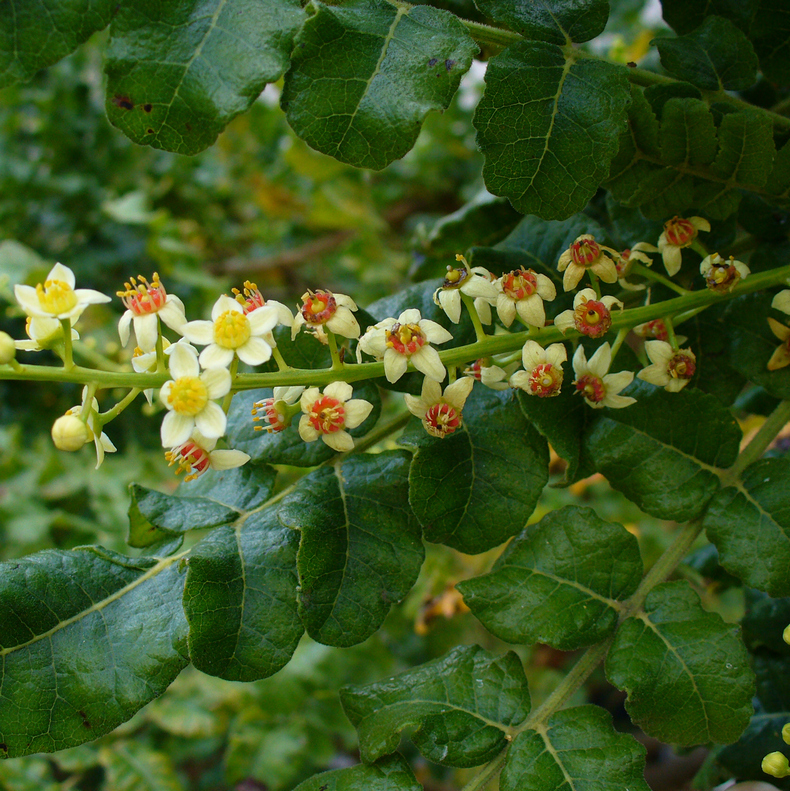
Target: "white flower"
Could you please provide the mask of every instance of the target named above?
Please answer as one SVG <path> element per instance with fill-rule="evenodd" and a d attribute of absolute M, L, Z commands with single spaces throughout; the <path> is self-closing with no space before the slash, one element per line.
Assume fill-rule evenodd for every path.
<path fill-rule="evenodd" d="M 700 273 L 705 278 L 708 289 L 718 293 L 729 293 L 741 279 L 746 278 L 750 273 L 749 267 L 731 256 L 727 262 L 717 253 L 713 253 L 702 260 L 700 267 Z"/>
<path fill-rule="evenodd" d="M 406 406 L 412 414 L 421 419 L 424 427 L 430 435 L 441 438 L 455 432 L 462 424 L 462 413 L 463 407 L 473 387 L 474 381 L 471 377 L 462 377 L 446 387 L 443 393 L 440 384 L 425 377 L 420 397 L 405 395 Z"/>
<path fill-rule="evenodd" d="M 465 258 L 458 254 L 455 259 L 462 263 L 461 267 L 454 268 L 448 264 L 446 275 L 441 287 L 434 292 L 433 302 L 443 310 L 453 323 L 459 323 L 461 315 L 462 299 L 462 293 L 474 299 L 477 308 L 479 299 L 494 305 L 497 300 L 497 290 L 491 279 L 491 273 L 483 267 L 470 268 Z M 490 323 L 490 309 L 489 312 L 489 321 L 484 323 Z"/>
<path fill-rule="evenodd" d="M 205 437 L 198 431 L 193 431 L 188 440 L 166 452 L 165 456 L 170 465 L 177 464 L 176 475 L 186 471 L 185 482 L 196 479 L 210 469 L 222 471 L 239 467 L 249 461 L 250 456 L 242 451 L 234 450 L 214 450 L 218 439 Z"/>
<path fill-rule="evenodd" d="M 595 338 L 600 337 L 608 332 L 612 324 L 611 311 L 615 305 L 623 309 L 623 302 L 612 296 L 604 296 L 599 299 L 595 291 L 591 288 L 585 288 L 574 295 L 573 310 L 563 311 L 554 318 L 554 325 L 564 334 L 570 329 L 575 329 L 582 334 Z"/>
<path fill-rule="evenodd" d="M 274 308 L 277 312 L 277 324 L 289 327 L 293 327 L 294 317 L 290 310 L 283 304 L 275 300 L 265 300 L 256 284 L 246 280 L 243 285 L 243 293 L 236 288 L 232 289 L 236 301 L 241 305 L 246 316 L 259 308 L 266 307 Z M 270 346 L 277 346 L 273 335 L 270 331 L 263 336 Z"/>
<path fill-rule="evenodd" d="M 105 453 L 115 452 L 117 449 L 109 438 L 107 434 L 100 430 L 100 424 L 97 425 L 99 414 L 99 405 L 97 399 L 93 398 L 90 406 L 85 424 L 87 431 L 86 441 L 94 441 L 97 458 L 96 470 L 100 467 L 104 460 Z M 85 407 L 85 401 L 88 392 L 88 388 L 84 387 L 82 393 L 82 404 L 74 407 L 66 411 L 65 416 L 71 416 L 78 419 L 80 415 Z"/>
<path fill-rule="evenodd" d="M 88 305 L 109 302 L 111 298 L 97 291 L 89 289 L 74 289 L 75 279 L 73 271 L 57 262 L 49 273 L 44 283 L 40 283 L 33 287 L 25 285 L 15 285 L 14 291 L 17 301 L 28 316 L 35 318 L 45 318 L 70 321 L 73 325 Z"/>
<path fill-rule="evenodd" d="M 253 366 L 262 364 L 270 359 L 273 342 L 271 331 L 279 321 L 278 309 L 273 306 L 261 307 L 245 315 L 243 306 L 237 301 L 225 295 L 221 295 L 212 308 L 211 321 L 193 321 L 185 324 L 180 332 L 191 342 L 205 347 L 200 355 L 200 364 L 205 368 L 220 368 L 229 366 L 235 355 L 243 362 Z"/>
<path fill-rule="evenodd" d="M 650 383 L 664 388 L 669 392 L 678 392 L 684 388 L 692 378 L 696 370 L 696 358 L 691 349 L 675 350 L 669 343 L 659 340 L 650 340 L 645 343 L 645 349 L 652 364 L 637 373 L 637 378 Z"/>
<path fill-rule="evenodd" d="M 664 230 L 658 241 L 658 249 L 662 256 L 665 267 L 670 276 L 674 276 L 680 269 L 682 262 L 681 250 L 690 246 L 698 236 L 699 231 L 710 232 L 710 223 L 703 218 L 695 216 L 688 218 L 682 218 L 676 216 L 664 224 Z"/>
<path fill-rule="evenodd" d="M 156 351 L 143 352 L 140 348 L 135 348 L 131 361 L 133 369 L 138 373 L 155 372 L 157 368 L 157 358 Z M 169 355 L 173 353 L 174 349 L 179 346 L 186 347 L 196 358 L 199 352 L 183 337 L 173 344 L 163 337 L 163 350 L 165 355 Z M 152 399 L 153 389 L 146 389 L 143 393 L 150 406 Z"/>
<path fill-rule="evenodd" d="M 646 267 L 652 266 L 652 259 L 646 253 L 648 252 L 655 253 L 659 252 L 657 247 L 651 244 L 644 242 L 639 242 L 632 247 L 624 249 L 616 258 L 616 266 L 619 280 L 619 284 L 623 289 L 634 291 L 643 290 L 647 287 L 643 284 L 633 284 L 629 282 L 627 278 L 636 260 Z"/>
<path fill-rule="evenodd" d="M 63 338 L 63 328 L 58 319 L 33 317 L 27 316 L 25 330 L 30 340 L 15 341 L 15 347 L 20 350 L 29 351 L 39 351 L 52 348 L 55 343 Z M 71 340 L 79 340 L 79 334 L 72 327 L 71 332 Z"/>
<path fill-rule="evenodd" d="M 410 361 L 418 371 L 437 381 L 442 381 L 446 374 L 446 370 L 439 357 L 438 353 L 429 343 L 443 343 L 452 339 L 452 335 L 436 322 L 422 318 L 419 309 L 409 309 L 402 312 L 397 319 L 387 318 L 368 329 L 359 340 L 358 348 L 379 360 L 383 359 L 386 379 L 390 382 L 396 382 L 406 371 Z"/>
<path fill-rule="evenodd" d="M 589 234 L 583 234 L 575 239 L 568 249 L 562 253 L 558 262 L 558 271 L 564 272 L 563 281 L 563 290 L 569 291 L 575 288 L 588 270 L 606 283 L 616 283 L 618 278 L 617 270 L 614 258 L 620 255 L 611 248 L 598 244 L 593 236 Z"/>
<path fill-rule="evenodd" d="M 358 310 L 354 300 L 349 296 L 324 290 L 306 291 L 301 298 L 303 302 L 293 322 L 292 329 L 292 340 L 296 337 L 302 326 L 306 325 L 313 329 L 323 328 L 343 337 L 354 339 L 359 337 L 360 333 L 359 325 L 352 312 Z"/>
<path fill-rule="evenodd" d="M 556 288 L 549 278 L 530 269 L 521 268 L 503 275 L 494 282 L 498 292 L 496 306 L 498 315 L 505 326 L 510 327 L 517 314 L 527 324 L 539 327 L 545 326 L 545 312 L 543 301 L 552 301 L 556 296 Z"/>
<path fill-rule="evenodd" d="M 260 400 L 254 403 L 251 411 L 254 423 L 260 421 L 268 424 L 264 426 L 254 426 L 255 431 L 265 430 L 271 433 L 278 433 L 290 426 L 293 413 L 289 408 L 299 400 L 305 386 L 286 386 L 273 388 L 272 397 Z"/>
<path fill-rule="evenodd" d="M 508 371 L 496 365 L 492 365 L 490 359 L 485 358 L 481 358 L 467 366 L 463 371 L 463 375 L 479 381 L 485 386 L 491 389 L 501 391 L 509 388 L 508 380 Z M 514 368 L 517 366 L 508 366 Z"/>
<path fill-rule="evenodd" d="M 790 289 L 785 289 L 774 296 L 771 303 L 772 308 L 790 315 Z"/>
<path fill-rule="evenodd" d="M 224 411 L 212 400 L 227 395 L 231 386 L 231 375 L 226 368 L 209 368 L 201 373 L 197 358 L 187 347 L 174 344 L 170 359 L 169 368 L 173 380 L 166 381 L 160 391 L 160 399 L 168 410 L 161 427 L 162 446 L 172 448 L 186 442 L 195 428 L 208 439 L 218 438 L 224 434 L 227 420 Z"/>
<path fill-rule="evenodd" d="M 307 442 L 312 442 L 320 437 L 328 446 L 337 451 L 342 452 L 353 450 L 355 441 L 345 429 L 354 429 L 363 423 L 373 409 L 372 404 L 362 399 L 351 399 L 353 392 L 352 387 L 344 382 L 333 382 L 325 387 L 323 394 L 315 387 L 308 388 L 301 396 L 300 405 L 303 414 L 300 419 L 298 430 L 302 439 Z"/>
<path fill-rule="evenodd" d="M 130 336 L 130 324 L 133 324 L 138 347 L 145 352 L 155 350 L 158 333 L 158 317 L 169 327 L 180 334 L 186 322 L 184 305 L 178 296 L 167 294 L 155 271 L 150 284 L 143 276 L 129 278 L 130 282 L 125 283 L 125 290 L 116 292 L 127 309 L 119 321 L 118 329 L 122 347 L 126 346 Z"/>
<path fill-rule="evenodd" d="M 583 346 L 579 345 L 573 357 L 573 366 L 576 377 L 574 384 L 578 392 L 582 394 L 586 402 L 593 408 L 623 408 L 635 403 L 636 399 L 618 394 L 633 381 L 634 376 L 633 372 L 627 371 L 611 374 L 607 373 L 611 364 L 611 349 L 608 343 L 604 343 L 596 351 L 588 363 Z"/>
<path fill-rule="evenodd" d="M 511 386 L 520 388 L 529 394 L 541 397 L 550 397 L 558 395 L 561 391 L 563 376 L 562 363 L 567 361 L 567 351 L 564 344 L 558 343 L 552 344 L 545 348 L 533 340 L 527 340 L 522 350 L 522 359 L 524 370 L 514 373 L 510 379 Z"/>

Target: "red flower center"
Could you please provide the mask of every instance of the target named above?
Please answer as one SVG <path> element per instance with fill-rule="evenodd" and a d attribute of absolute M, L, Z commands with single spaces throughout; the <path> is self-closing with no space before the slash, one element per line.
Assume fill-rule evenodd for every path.
<path fill-rule="evenodd" d="M 330 396 L 321 395 L 313 404 L 308 415 L 309 420 L 311 424 L 319 433 L 326 434 L 337 432 L 345 427 L 345 409 L 341 401 Z"/>
<path fill-rule="evenodd" d="M 242 292 L 235 288 L 231 289 L 235 296 L 236 301 L 241 304 L 245 315 L 261 307 L 265 306 L 266 302 L 256 284 L 245 280 Z"/>
<path fill-rule="evenodd" d="M 263 421 L 269 425 L 263 426 L 254 426 L 254 430 L 258 431 L 265 430 L 268 432 L 281 432 L 287 427 L 286 422 L 286 416 L 281 412 L 277 410 L 274 398 L 267 398 L 255 403 L 252 409 L 253 421 Z"/>
<path fill-rule="evenodd" d="M 594 263 L 599 257 L 601 253 L 600 247 L 594 239 L 585 239 L 573 242 L 570 247 L 572 260 L 579 266 L 587 267 Z"/>
<path fill-rule="evenodd" d="M 189 481 L 196 479 L 210 468 L 210 457 L 209 452 L 191 440 L 164 454 L 170 466 L 177 464 L 176 475 L 186 472 L 188 473 L 184 480 Z"/>
<path fill-rule="evenodd" d="M 646 323 L 643 327 L 641 334 L 645 337 L 651 337 L 663 341 L 667 341 L 668 337 L 668 333 L 665 325 L 663 319 L 657 319 Z"/>
<path fill-rule="evenodd" d="M 337 309 L 337 304 L 334 295 L 327 291 L 320 290 L 314 293 L 308 292 L 302 297 L 303 303 L 301 310 L 302 315 L 306 323 L 314 326 L 324 324 L 331 319 Z"/>
<path fill-rule="evenodd" d="M 116 292 L 121 299 L 125 307 L 137 316 L 157 313 L 165 304 L 167 295 L 164 287 L 159 280 L 158 274 L 154 273 L 151 284 L 142 276 L 130 278 L 130 282 L 124 283 L 125 290 Z"/>
<path fill-rule="evenodd" d="M 670 359 L 667 368 L 669 375 L 675 378 L 688 380 L 692 378 L 696 370 L 696 362 L 694 358 L 688 354 L 683 352 L 678 352 Z"/>
<path fill-rule="evenodd" d="M 598 338 L 605 334 L 610 328 L 612 323 L 611 314 L 608 308 L 600 301 L 592 300 L 583 301 L 574 311 L 574 320 L 576 328 L 579 332 L 593 338 Z"/>
<path fill-rule="evenodd" d="M 740 274 L 730 259 L 729 263 L 714 264 L 705 276 L 707 287 L 713 291 L 724 292 L 728 292 L 740 279 Z"/>
<path fill-rule="evenodd" d="M 425 427 L 429 434 L 436 437 L 442 438 L 456 431 L 462 422 L 461 413 L 452 406 L 443 402 L 431 406 L 426 412 L 423 421 Z"/>
<path fill-rule="evenodd" d="M 530 393 L 542 397 L 551 397 L 559 394 L 562 382 L 562 374 L 560 369 L 550 363 L 538 364 L 530 373 L 529 380 L 529 385 Z"/>
<path fill-rule="evenodd" d="M 596 403 L 603 401 L 606 395 L 606 389 L 602 379 L 592 374 L 584 374 L 574 382 L 577 392 L 581 393 L 586 400 Z"/>
<path fill-rule="evenodd" d="M 696 237 L 698 233 L 697 230 L 689 220 L 676 216 L 664 224 L 665 236 L 668 243 L 673 246 L 680 247 L 688 246 Z"/>
<path fill-rule="evenodd" d="M 403 324 L 395 323 L 390 329 L 385 331 L 386 345 L 400 354 L 407 355 L 415 354 L 426 342 L 426 336 L 417 324 Z"/>
<path fill-rule="evenodd" d="M 521 300 L 533 295 L 537 292 L 537 279 L 533 270 L 524 270 L 524 268 L 510 272 L 502 277 L 502 285 L 504 293 L 509 297 L 515 301 Z"/>

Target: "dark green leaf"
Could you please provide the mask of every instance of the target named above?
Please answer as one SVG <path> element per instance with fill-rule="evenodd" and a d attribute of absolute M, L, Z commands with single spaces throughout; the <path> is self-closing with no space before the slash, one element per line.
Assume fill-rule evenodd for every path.
<path fill-rule="evenodd" d="M 281 103 L 296 134 L 316 150 L 358 167 L 381 169 L 411 150 L 429 110 L 446 110 L 463 74 L 468 70 L 477 47 L 459 20 L 449 12 L 425 6 L 396 6 L 381 0 L 357 0 L 337 8 L 314 2 L 315 14 L 308 19 L 297 38 L 292 63 L 285 80 Z"/>
<path fill-rule="evenodd" d="M 490 192 L 507 197 L 518 211 L 548 219 L 564 219 L 585 206 L 609 172 L 609 165 L 618 148 L 618 136 L 625 126 L 630 92 L 625 70 L 600 61 L 577 60 L 555 45 L 533 41 L 513 45 L 489 61 L 486 77 L 486 92 L 478 105 L 474 120 L 479 147 L 485 155 L 484 178 Z"/>
<path fill-rule="evenodd" d="M 120 5 L 111 25 L 111 39 L 106 62 L 108 119 L 136 143 L 184 154 L 194 154 L 210 146 L 232 118 L 248 109 L 267 83 L 277 80 L 286 70 L 294 36 L 305 16 L 298 0 L 243 0 L 232 4 L 221 0 L 173 0 L 164 4 L 156 0 L 138 0 Z"/>
<path fill-rule="evenodd" d="M 403 730 L 410 731 L 410 738 L 418 749 L 428 760 L 450 766 L 466 767 L 479 765 L 494 757 L 507 743 L 506 730 L 522 722 L 530 711 L 530 703 L 526 680 L 520 659 L 512 652 L 496 658 L 478 646 L 459 646 L 443 657 L 381 682 L 366 686 L 352 686 L 341 689 L 341 701 L 347 715 L 358 731 L 361 757 L 368 763 L 396 750 Z"/>
<path fill-rule="evenodd" d="M 297 586 L 296 561 L 299 535 L 279 522 L 275 508 L 271 507 L 239 519 L 237 523 L 214 531 L 191 551 L 184 593 L 184 610 L 190 627 L 189 651 L 193 664 L 204 672 L 233 681 L 250 681 L 272 675 L 289 661 L 304 631 L 297 612 L 296 595 Z"/>
<path fill-rule="evenodd" d="M 456 586 L 474 615 L 495 635 L 510 643 L 545 643 L 561 650 L 571 650 L 599 642 L 615 629 L 621 608 L 619 602 L 633 594 L 641 580 L 643 569 L 637 539 L 621 526 L 601 520 L 592 509 L 569 506 L 550 513 L 511 542 L 490 573 L 463 582 Z"/>
<path fill-rule="evenodd" d="M 673 165 L 689 165 L 710 164 L 714 160 L 717 149 L 716 131 L 713 118 L 706 104 L 702 100 L 688 99 L 670 99 L 664 106 L 662 116 L 660 137 L 662 158 L 665 163 Z"/>
<path fill-rule="evenodd" d="M 663 67 L 675 77 L 687 81 L 704 90 L 745 90 L 756 82 L 758 64 L 757 57 L 747 36 L 732 22 L 725 18 L 717 16 L 708 16 L 701 25 L 691 33 L 677 38 L 659 37 L 652 42 L 658 49 Z"/>
<path fill-rule="evenodd" d="M 751 25 L 750 36 L 760 61 L 761 70 L 769 81 L 782 85 L 790 85 L 790 9 L 784 0 L 760 0 Z"/>
<path fill-rule="evenodd" d="M 770 173 L 766 186 L 766 190 L 771 194 L 786 200 L 790 197 L 790 142 L 784 145 L 777 153 L 774 162 L 773 168 Z"/>
<path fill-rule="evenodd" d="M 784 629 L 790 622 L 790 598 L 773 598 L 760 591 L 747 588 L 745 592 L 746 611 L 742 621 L 743 637 L 744 642 L 748 649 L 753 652 L 764 649 L 770 650 L 775 653 L 790 656 L 790 647 L 782 638 Z"/>
<path fill-rule="evenodd" d="M 709 15 L 717 15 L 728 19 L 735 23 L 742 30 L 747 30 L 759 0 L 661 0 L 663 19 L 679 34 L 689 33 L 700 25 Z"/>
<path fill-rule="evenodd" d="M 746 188 L 759 188 L 765 184 L 775 156 L 771 121 L 763 114 L 745 111 L 725 115 L 718 129 L 719 151 L 710 171 L 715 175 L 726 180 L 731 184 L 736 182 Z"/>
<path fill-rule="evenodd" d="M 636 403 L 621 409 L 608 409 L 590 425 L 584 439 L 586 453 L 614 488 L 622 492 L 646 512 L 660 518 L 686 521 L 699 515 L 719 487 L 718 471 L 731 465 L 737 456 L 741 433 L 730 412 L 713 396 L 689 389 L 674 394 L 649 384 L 640 382 L 628 388 L 627 393 L 637 399 Z"/>
<path fill-rule="evenodd" d="M 609 15 L 609 0 L 514 0 L 476 0 L 477 7 L 485 14 L 496 21 L 504 24 L 527 38 L 561 45 L 571 42 L 581 43 L 590 40 L 603 32 Z"/>
<path fill-rule="evenodd" d="M 445 544 L 466 553 L 479 553 L 502 543 L 525 527 L 548 478 L 548 450 L 546 441 L 526 419 L 511 392 L 496 392 L 476 384 L 463 410 L 463 424 L 459 430 L 443 439 L 428 437 L 421 425 L 414 421 L 414 434 L 406 432 L 400 442 L 418 446 L 412 462 L 409 478 L 409 501 L 422 526 L 427 540 Z"/>
<path fill-rule="evenodd" d="M 294 791 L 422 791 L 422 787 L 416 780 L 410 768 L 400 755 L 396 754 L 369 765 L 363 764 L 347 768 L 321 773 L 300 784 Z"/>
<path fill-rule="evenodd" d="M 56 62 L 70 53 L 97 31 L 109 24 L 116 5 L 112 0 L 64 0 L 54 3 L 43 0 L 3 0 L 0 4 L 0 89 L 19 81 L 29 80 L 38 71 Z"/>
<path fill-rule="evenodd" d="M 559 711 L 550 718 L 545 729 L 524 731 L 517 736 L 511 745 L 500 779 L 500 791 L 557 791 L 567 789 L 575 791 L 609 791 L 624 789 L 630 791 L 650 791 L 643 778 L 645 749 L 630 735 L 616 733 L 612 727 L 611 714 L 595 706 L 581 706 Z"/>
<path fill-rule="evenodd" d="M 0 741 L 6 746 L 9 757 L 60 750 L 97 738 L 118 726 L 148 702 L 162 693 L 189 661 L 186 646 L 187 627 L 181 602 L 184 578 L 175 559 L 126 558 L 99 547 L 88 547 L 69 551 L 45 551 L 16 561 L 0 564 L 0 609 L 4 613 L 0 642 L 2 701 L 0 708 Z"/>
<path fill-rule="evenodd" d="M 637 92 L 642 93 L 657 117 L 661 119 L 663 112 L 663 108 L 667 101 L 673 98 L 682 98 L 701 99 L 702 95 L 701 91 L 693 85 L 687 82 L 678 81 L 665 84 L 650 85 L 642 91 L 632 85 L 632 92 Z"/>
<path fill-rule="evenodd" d="M 727 743 L 735 740 L 746 726 L 752 713 L 751 698 L 754 692 L 754 679 L 743 643 L 738 639 L 735 628 L 724 623 L 718 615 L 702 609 L 698 597 L 684 581 L 660 584 L 648 595 L 642 612 L 627 619 L 619 628 L 606 660 L 606 675 L 614 685 L 628 693 L 626 707 L 633 721 L 648 734 L 668 743 L 691 745 L 713 741 Z"/>
<path fill-rule="evenodd" d="M 790 511 L 788 507 L 787 492 L 790 485 L 790 460 L 783 458 L 760 460 L 747 468 L 742 475 L 740 486 L 723 488 L 713 499 L 705 516 L 704 525 L 710 539 L 718 548 L 722 566 L 750 586 L 767 592 L 773 596 L 790 596 Z"/>
<path fill-rule="evenodd" d="M 361 642 L 376 631 L 393 605 L 404 597 L 416 580 L 424 556 L 419 527 L 408 506 L 407 479 L 410 456 L 403 451 L 391 451 L 375 455 L 369 454 L 349 458 L 344 462 L 316 470 L 300 480 L 294 492 L 285 499 L 279 513 L 283 524 L 301 531 L 302 537 L 298 557 L 300 615 L 311 637 L 328 645 L 349 646 Z"/>

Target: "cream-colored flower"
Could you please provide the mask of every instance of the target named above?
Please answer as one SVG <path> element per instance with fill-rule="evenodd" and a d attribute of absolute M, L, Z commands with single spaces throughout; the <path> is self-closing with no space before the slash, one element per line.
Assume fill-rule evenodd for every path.
<path fill-rule="evenodd" d="M 146 352 L 138 347 L 134 350 L 131 362 L 133 369 L 138 373 L 151 373 L 156 371 L 157 367 L 157 355 L 155 350 Z M 163 345 L 163 353 L 168 356 L 171 355 L 176 347 L 181 346 L 186 347 L 196 358 L 198 354 L 198 350 L 189 343 L 186 338 L 182 337 L 177 342 L 172 344 L 165 338 L 162 339 Z M 149 405 L 152 404 L 153 389 L 145 389 L 143 393 Z"/>
<path fill-rule="evenodd" d="M 691 349 L 685 349 L 675 350 L 669 343 L 658 340 L 652 340 L 645 343 L 645 349 L 650 360 L 651 364 L 637 373 L 637 378 L 650 383 L 664 388 L 669 392 L 678 392 L 684 388 L 695 374 L 696 368 L 696 358 Z"/>
<path fill-rule="evenodd" d="M 633 291 L 644 290 L 647 286 L 644 284 L 634 284 L 628 281 L 628 277 L 635 262 L 637 262 L 647 267 L 652 266 L 652 259 L 646 253 L 650 252 L 655 253 L 659 252 L 657 247 L 651 244 L 644 242 L 640 242 L 626 249 L 619 253 L 616 260 L 616 264 L 618 275 L 618 284 L 624 289 Z"/>
<path fill-rule="evenodd" d="M 514 373 L 510 379 L 511 386 L 520 388 L 529 394 L 541 397 L 551 397 L 560 394 L 563 380 L 563 372 L 562 365 L 567 359 L 567 351 L 564 344 L 558 343 L 552 344 L 545 348 L 533 340 L 528 340 L 522 350 L 522 359 L 524 370 Z"/>
<path fill-rule="evenodd" d="M 231 378 L 227 368 L 210 368 L 200 372 L 198 360 L 187 347 L 174 344 L 169 363 L 170 372 L 173 379 L 165 382 L 160 391 L 160 399 L 168 411 L 161 426 L 161 440 L 164 447 L 173 448 L 186 442 L 195 428 L 206 437 L 211 439 L 218 438 L 224 434 L 227 421 L 224 411 L 212 400 L 227 395 L 231 386 Z"/>
<path fill-rule="evenodd" d="M 385 376 L 389 382 L 395 382 L 406 372 L 409 362 L 419 371 L 435 381 L 442 381 L 446 375 L 446 370 L 439 357 L 438 352 L 429 344 L 434 343 L 444 343 L 452 339 L 452 334 L 435 322 L 422 318 L 419 309 L 408 309 L 401 313 L 397 319 L 391 318 L 384 319 L 366 331 L 359 339 L 358 349 L 384 362 Z"/>
<path fill-rule="evenodd" d="M 35 287 L 17 284 L 14 288 L 15 298 L 27 315 L 34 318 L 67 320 L 73 325 L 89 304 L 96 304 L 110 302 L 111 298 L 97 291 L 89 289 L 74 289 L 75 278 L 71 269 L 57 262 L 47 276 L 43 284 L 39 283 Z"/>
<path fill-rule="evenodd" d="M 421 419 L 424 427 L 429 434 L 435 437 L 443 438 L 457 430 L 462 424 L 462 411 L 466 400 L 471 392 L 475 380 L 469 377 L 462 377 L 446 387 L 443 393 L 440 384 L 426 377 L 419 397 L 405 395 L 406 406 L 412 414 Z"/>
<path fill-rule="evenodd" d="M 790 289 L 785 289 L 774 296 L 771 303 L 771 307 L 784 313 L 790 315 Z"/>
<path fill-rule="evenodd" d="M 781 345 L 776 348 L 768 362 L 767 367 L 769 371 L 778 370 L 790 365 L 790 328 L 770 317 L 767 320 L 773 334 L 781 341 Z"/>
<path fill-rule="evenodd" d="M 242 451 L 231 449 L 214 450 L 218 439 L 205 437 L 196 429 L 187 441 L 166 452 L 165 456 L 170 466 L 176 465 L 176 475 L 186 471 L 185 482 L 192 481 L 211 469 L 222 471 L 239 467 L 250 461 L 250 456 Z"/>
<path fill-rule="evenodd" d="M 682 262 L 681 250 L 691 246 L 700 231 L 710 232 L 710 223 L 702 217 L 695 216 L 687 218 L 676 216 L 664 223 L 664 230 L 658 241 L 658 250 L 661 254 L 666 270 L 670 276 L 674 276 L 680 269 Z"/>
<path fill-rule="evenodd" d="M 360 327 L 352 311 L 357 311 L 357 306 L 352 298 L 346 295 L 323 290 L 305 292 L 301 297 L 303 304 L 298 310 L 292 326 L 292 340 L 296 337 L 302 326 L 306 325 L 315 330 L 320 328 L 344 337 L 354 339 L 360 336 Z"/>
<path fill-rule="evenodd" d="M 556 288 L 550 279 L 546 276 L 524 267 L 502 275 L 495 283 L 498 292 L 496 306 L 499 318 L 506 327 L 510 327 L 517 315 L 528 325 L 539 327 L 545 326 L 545 311 L 543 302 L 553 300 L 556 296 Z"/>
<path fill-rule="evenodd" d="M 300 405 L 303 414 L 300 419 L 298 430 L 302 439 L 307 442 L 312 442 L 320 437 L 329 447 L 340 452 L 352 451 L 354 447 L 354 440 L 345 429 L 353 429 L 362 424 L 372 410 L 372 404 L 363 399 L 352 399 L 353 389 L 347 382 L 333 382 L 325 387 L 323 395 L 317 387 L 310 387 L 301 394 Z"/>
<path fill-rule="evenodd" d="M 39 351 L 52 348 L 57 342 L 63 340 L 63 329 L 59 320 L 52 318 L 41 318 L 27 316 L 25 330 L 30 340 L 23 340 L 15 341 L 15 347 L 20 350 L 27 351 Z M 79 340 L 78 332 L 71 327 L 71 340 Z"/>
<path fill-rule="evenodd" d="M 588 270 L 606 283 L 617 283 L 618 275 L 615 260 L 619 255 L 614 249 L 600 245 L 591 234 L 583 234 L 577 238 L 561 256 L 558 262 L 558 271 L 563 272 L 563 291 L 569 291 L 575 288 Z"/>
<path fill-rule="evenodd" d="M 278 433 L 290 426 L 293 415 L 298 409 L 290 409 L 300 398 L 305 388 L 304 386 L 285 386 L 281 387 L 274 387 L 272 396 L 255 402 L 251 411 L 254 422 L 265 422 L 264 426 L 254 426 L 255 431 L 265 430 L 270 433 Z"/>
<path fill-rule="evenodd" d="M 741 279 L 746 278 L 750 273 L 749 267 L 731 256 L 727 262 L 716 252 L 703 259 L 700 266 L 700 273 L 705 278 L 708 289 L 718 293 L 729 293 Z"/>
<path fill-rule="evenodd" d="M 461 316 L 462 302 L 461 294 L 472 297 L 480 315 L 478 299 L 493 305 L 497 300 L 497 290 L 492 281 L 490 272 L 482 267 L 470 268 L 468 263 L 462 255 L 457 255 L 456 260 L 461 263 L 460 267 L 447 266 L 447 272 L 441 287 L 434 292 L 433 301 L 443 310 L 453 323 L 458 324 Z M 490 323 L 490 310 L 488 310 L 489 321 L 483 323 Z"/>
<path fill-rule="evenodd" d="M 99 469 L 104 460 L 105 454 L 113 452 L 117 450 L 107 434 L 101 431 L 101 425 L 99 421 L 99 405 L 97 399 L 93 397 L 85 422 L 87 434 L 85 442 L 94 441 L 97 458 L 95 469 Z M 85 407 L 85 401 L 89 388 L 84 387 L 82 393 L 82 405 L 71 407 L 64 415 L 79 419 Z"/>
<path fill-rule="evenodd" d="M 487 358 L 481 358 L 467 366 L 463 371 L 463 375 L 480 382 L 485 386 L 491 389 L 501 391 L 505 390 L 509 388 L 508 379 L 509 371 L 498 366 L 491 364 L 491 360 Z M 507 367 L 514 370 L 516 366 L 512 365 Z"/>
<path fill-rule="evenodd" d="M 574 295 L 573 310 L 563 311 L 554 318 L 554 325 L 564 334 L 570 329 L 575 329 L 579 332 L 589 337 L 596 338 L 603 336 L 610 328 L 612 323 L 611 310 L 616 306 L 623 310 L 623 303 L 615 297 L 606 295 L 599 299 L 595 291 L 591 288 L 585 288 Z"/>
<path fill-rule="evenodd" d="M 626 371 L 610 374 L 608 372 L 611 362 L 611 349 L 608 343 L 603 343 L 588 361 L 583 347 L 579 344 L 573 358 L 573 366 L 576 378 L 574 382 L 577 392 L 581 393 L 588 404 L 594 408 L 623 408 L 635 403 L 636 399 L 618 394 L 633 381 L 634 372 Z"/>
<path fill-rule="evenodd" d="M 212 308 L 211 321 L 193 321 L 184 325 L 181 332 L 191 342 L 205 347 L 200 355 L 200 364 L 205 368 L 219 368 L 229 366 L 235 355 L 244 363 L 254 366 L 262 364 L 270 359 L 274 342 L 271 332 L 279 320 L 278 308 L 271 306 L 262 307 L 245 314 L 242 304 L 225 295 L 221 295 Z"/>
<path fill-rule="evenodd" d="M 138 347 L 145 352 L 154 350 L 159 331 L 158 318 L 180 335 L 186 322 L 184 306 L 180 298 L 171 294 L 167 294 L 159 279 L 158 273 L 154 272 L 150 283 L 142 276 L 130 278 L 130 282 L 125 283 L 125 290 L 116 292 L 127 309 L 121 317 L 118 327 L 121 345 L 126 346 L 130 336 L 130 324 L 133 324 Z"/>

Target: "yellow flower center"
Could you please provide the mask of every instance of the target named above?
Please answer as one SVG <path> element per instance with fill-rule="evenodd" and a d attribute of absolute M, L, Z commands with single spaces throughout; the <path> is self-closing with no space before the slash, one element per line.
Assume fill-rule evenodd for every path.
<path fill-rule="evenodd" d="M 250 322 L 243 312 L 235 311 L 225 311 L 214 321 L 214 340 L 217 345 L 230 349 L 236 349 L 244 345 L 249 339 L 251 335 Z"/>
<path fill-rule="evenodd" d="M 195 416 L 203 410 L 209 401 L 207 387 L 199 377 L 188 376 L 176 379 L 170 389 L 168 396 L 168 401 L 176 413 L 187 416 Z"/>
<path fill-rule="evenodd" d="M 58 280 L 47 280 L 43 285 L 39 283 L 36 287 L 36 291 L 41 309 L 54 315 L 66 313 L 72 310 L 77 305 L 78 300 L 74 291 L 66 282 Z"/>

